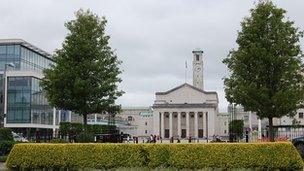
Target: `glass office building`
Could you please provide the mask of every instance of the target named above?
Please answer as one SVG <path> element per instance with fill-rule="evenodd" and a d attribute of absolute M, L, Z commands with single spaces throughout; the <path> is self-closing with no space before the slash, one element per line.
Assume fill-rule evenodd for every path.
<path fill-rule="evenodd" d="M 53 129 L 58 128 L 59 121 L 68 121 L 69 117 L 67 115 L 68 111 L 62 111 L 63 117 L 61 115 L 61 111 L 59 111 L 50 106 L 40 85 L 40 81 L 43 76 L 42 71 L 47 68 L 50 68 L 54 63 L 51 57 L 51 55 L 25 41 L 18 39 L 0 39 L 0 91 L 1 99 L 0 107 L 2 119 L 4 126 L 18 129 L 27 128 Z M 3 78 L 7 78 L 6 83 Z M 7 90 L 5 95 L 5 89 Z"/>

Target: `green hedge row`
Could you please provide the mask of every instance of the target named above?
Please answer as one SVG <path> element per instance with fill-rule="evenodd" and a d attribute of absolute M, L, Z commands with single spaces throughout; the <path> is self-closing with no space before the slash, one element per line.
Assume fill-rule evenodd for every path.
<path fill-rule="evenodd" d="M 18 144 L 14 146 L 6 162 L 7 167 L 13 169 L 28 169 L 51 168 L 55 169 L 64 168 L 87 168 L 106 169 L 124 167 L 148 167 L 152 168 L 161 167 L 169 167 L 181 169 L 187 168 L 192 169 L 215 168 L 229 169 L 230 168 L 255 168 L 268 169 L 297 170 L 303 168 L 303 162 L 295 147 L 290 143 L 266 143 L 244 144 L 239 143 L 235 144 L 224 144 L 216 143 L 214 144 Z"/>

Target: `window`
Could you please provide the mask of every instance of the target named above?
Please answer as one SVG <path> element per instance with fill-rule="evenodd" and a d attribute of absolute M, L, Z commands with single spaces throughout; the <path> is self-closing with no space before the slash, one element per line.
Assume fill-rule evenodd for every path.
<path fill-rule="evenodd" d="M 185 118 L 187 116 L 184 114 L 182 114 L 182 117 Z"/>
<path fill-rule="evenodd" d="M 147 122 L 145 122 L 145 125 L 147 125 Z"/>
<path fill-rule="evenodd" d="M 228 133 L 227 132 L 227 130 L 224 130 L 224 134 Z"/>
<path fill-rule="evenodd" d="M 190 118 L 194 118 L 194 114 L 189 115 L 192 117 Z"/>
<path fill-rule="evenodd" d="M 199 55 L 197 53 L 196 57 L 196 61 L 199 61 Z"/>
<path fill-rule="evenodd" d="M 0 46 L 0 54 L 6 54 L 6 46 Z"/>
<path fill-rule="evenodd" d="M 147 134 L 147 130 L 145 130 L 145 134 Z"/>
<path fill-rule="evenodd" d="M 225 127 L 227 124 L 226 120 L 224 123 Z"/>
<path fill-rule="evenodd" d="M 304 117 L 302 112 L 299 113 L 299 118 L 303 119 Z"/>
<path fill-rule="evenodd" d="M 127 119 L 128 121 L 132 121 L 133 119 L 133 117 L 132 116 L 128 116 Z"/>

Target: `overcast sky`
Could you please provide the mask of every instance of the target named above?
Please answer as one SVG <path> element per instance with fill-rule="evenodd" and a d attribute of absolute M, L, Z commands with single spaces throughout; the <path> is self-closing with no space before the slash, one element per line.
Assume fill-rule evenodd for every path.
<path fill-rule="evenodd" d="M 227 69 L 221 62 L 232 48 L 236 47 L 235 39 L 240 28 L 240 23 L 244 17 L 249 15 L 249 11 L 254 5 L 255 1 L 251 0 L 147 0 L 110 0 L 106 1 L 100 0 L 42 0 L 29 0 L 25 1 L 9 0 L 0 0 L 0 38 L 21 38 L 52 54 L 56 48 L 60 48 L 67 32 L 64 23 L 69 20 L 74 19 L 74 12 L 81 8 L 90 9 L 100 16 L 104 16 L 108 19 L 107 32 L 111 37 L 111 47 L 116 50 L 118 56 L 123 62 L 122 66 L 123 71 L 121 89 L 127 92 L 117 101 L 124 106 L 149 106 L 153 104 L 156 91 L 166 91 L 185 82 L 185 61 L 188 61 L 187 82 L 192 84 L 192 50 L 198 47 L 204 50 L 204 83 L 206 91 L 217 91 L 219 95 L 219 107 L 221 112 L 226 112 L 228 103 L 225 99 L 222 77 L 229 75 Z M 304 0 L 275 0 L 276 5 L 287 10 L 287 15 L 300 28 L 304 29 L 304 14 L 303 10 Z"/>

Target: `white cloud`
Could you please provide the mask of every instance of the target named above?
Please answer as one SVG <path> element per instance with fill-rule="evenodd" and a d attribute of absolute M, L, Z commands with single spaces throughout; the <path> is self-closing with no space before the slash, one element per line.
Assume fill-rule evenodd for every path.
<path fill-rule="evenodd" d="M 71 1 L 49 0 L 29 0 L 25 1 L 13 0 L 0 0 L 0 38 L 21 38 L 51 53 L 60 46 L 67 32 L 63 23 L 74 18 L 74 12 L 81 8 L 89 8 L 95 13 L 108 19 L 107 33 L 111 36 L 110 40 L 112 48 L 116 50 L 119 57 L 123 62 L 122 67 L 124 71 L 122 75 L 123 82 L 120 86 L 126 93 L 118 100 L 123 106 L 148 106 L 153 104 L 155 92 L 168 90 L 184 82 L 184 63 L 186 59 L 191 66 L 192 60 L 191 51 L 198 46 L 205 51 L 204 81 L 206 90 L 217 91 L 220 98 L 220 111 L 226 111 L 227 102 L 224 95 L 222 78 L 228 74 L 225 66 L 221 62 L 223 58 L 227 56 L 229 50 L 236 47 L 235 39 L 240 28 L 240 22 L 244 17 L 249 15 L 249 9 L 253 7 L 253 1 L 235 0 L 186 0 L 169 0 L 165 1 L 157 0 L 119 0 L 115 1 L 107 0 L 95 0 L 87 1 L 75 0 Z M 276 0 L 277 5 L 288 11 L 287 15 L 290 19 L 295 21 L 297 26 L 304 28 L 304 14 L 301 9 L 304 5 L 304 0 L 287 1 L 283 0 Z M 191 82 L 191 71 L 188 71 L 188 82 Z"/>

